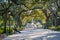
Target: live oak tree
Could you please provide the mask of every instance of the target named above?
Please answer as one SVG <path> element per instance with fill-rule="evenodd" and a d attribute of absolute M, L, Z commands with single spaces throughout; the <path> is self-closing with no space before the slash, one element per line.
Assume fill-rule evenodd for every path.
<path fill-rule="evenodd" d="M 59 22 L 60 18 L 59 20 L 60 16 L 60 15 L 58 15 L 60 11 L 59 7 L 60 9 L 60 0 L 7 0 L 5 1 L 1 1 L 0 4 L 0 8 L 1 6 L 0 11 L 0 16 L 4 17 L 3 18 L 3 23 L 0 25 L 4 24 L 4 33 L 6 33 L 6 28 L 7 22 L 9 17 L 7 16 L 12 16 L 15 22 L 16 27 L 19 27 L 17 26 L 21 27 L 23 23 L 22 24 L 22 19 L 24 19 L 27 15 L 27 20 L 29 16 L 33 17 L 32 16 L 35 15 L 34 17 L 37 19 L 36 20 L 38 19 L 38 20 L 41 19 L 45 19 L 46 20 L 45 27 L 46 28 L 47 28 L 51 25 L 49 24 L 50 22 L 48 21 L 52 21 L 51 22 L 53 21 L 53 24 L 54 26 L 58 26 Z M 41 17 L 39 19 L 37 18 L 36 18 L 36 14 L 37 16 Z M 9 15 L 9 13 L 10 13 L 10 14 Z M 23 15 L 25 16 L 22 16 Z M 41 16 L 41 15 L 42 15 L 43 16 Z M 58 18 L 57 19 L 57 17 L 58 17 Z M 51 19 L 52 20 L 50 20 L 50 19 Z M 58 23 L 58 24 L 57 25 L 57 23 Z"/>

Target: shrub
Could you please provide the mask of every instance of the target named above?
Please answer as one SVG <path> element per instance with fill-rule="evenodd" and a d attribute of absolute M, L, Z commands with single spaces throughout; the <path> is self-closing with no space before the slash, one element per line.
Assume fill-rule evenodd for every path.
<path fill-rule="evenodd" d="M 56 27 L 56 30 L 59 31 L 60 31 L 60 26 Z"/>

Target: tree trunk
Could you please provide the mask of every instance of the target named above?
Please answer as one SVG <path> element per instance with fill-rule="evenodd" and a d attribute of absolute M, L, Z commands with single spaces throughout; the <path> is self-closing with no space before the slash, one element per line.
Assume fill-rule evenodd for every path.
<path fill-rule="evenodd" d="M 4 21 L 4 33 L 6 33 L 6 28 L 7 18 L 7 14 L 4 14 L 4 15 L 3 19 L 4 17 L 3 23 Z"/>
<path fill-rule="evenodd" d="M 7 7 L 4 11 L 3 19 L 4 25 L 4 33 L 6 33 L 6 29 L 7 17 L 8 9 Z"/>

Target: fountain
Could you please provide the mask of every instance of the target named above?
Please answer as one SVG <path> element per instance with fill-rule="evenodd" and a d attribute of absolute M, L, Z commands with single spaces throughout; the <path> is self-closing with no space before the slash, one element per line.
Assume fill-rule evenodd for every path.
<path fill-rule="evenodd" d="M 34 17 L 32 17 L 31 23 L 27 23 L 25 27 L 25 31 L 27 28 L 27 30 L 38 29 L 42 29 L 42 24 L 40 22 L 36 22 L 35 24 Z"/>
<path fill-rule="evenodd" d="M 29 30 L 36 29 L 37 26 L 34 22 L 34 18 L 33 16 L 31 23 L 27 23 L 26 27 L 25 25 L 25 31 L 26 29 Z"/>
<path fill-rule="evenodd" d="M 37 29 L 42 29 L 43 27 L 43 25 L 39 22 L 37 22 L 36 25 L 37 25 Z"/>

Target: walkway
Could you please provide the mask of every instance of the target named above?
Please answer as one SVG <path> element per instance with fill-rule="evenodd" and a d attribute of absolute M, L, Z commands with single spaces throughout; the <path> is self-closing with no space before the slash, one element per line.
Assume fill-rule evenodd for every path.
<path fill-rule="evenodd" d="M 60 40 L 60 32 L 50 30 L 46 29 L 35 29 L 33 30 L 21 31 L 21 34 L 17 34 L 11 35 L 4 39 L 5 40 Z"/>

